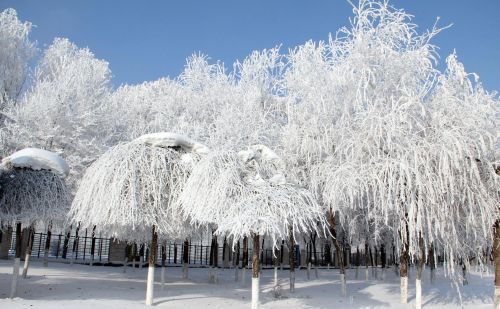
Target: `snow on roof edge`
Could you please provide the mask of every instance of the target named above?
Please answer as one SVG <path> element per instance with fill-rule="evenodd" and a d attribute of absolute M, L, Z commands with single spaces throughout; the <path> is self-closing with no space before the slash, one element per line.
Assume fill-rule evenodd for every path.
<path fill-rule="evenodd" d="M 156 133 L 152 133 L 143 135 L 133 141 L 142 143 L 156 147 L 160 147 L 164 148 L 169 147 L 181 147 L 187 152 L 194 152 L 200 154 L 208 154 L 210 150 L 207 146 L 197 142 L 183 135 L 175 133 L 169 132 L 160 132 Z"/>
<path fill-rule="evenodd" d="M 1 165 L 6 168 L 10 168 L 14 167 L 21 168 L 29 168 L 33 170 L 49 170 L 57 174 L 63 178 L 68 176 L 70 168 L 65 160 L 55 153 L 43 149 L 35 148 L 25 148 L 14 153 L 9 156 L 2 159 Z"/>

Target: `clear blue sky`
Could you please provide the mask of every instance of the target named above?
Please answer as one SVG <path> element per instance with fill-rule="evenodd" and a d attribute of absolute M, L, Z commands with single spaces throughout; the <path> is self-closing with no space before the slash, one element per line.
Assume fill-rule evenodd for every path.
<path fill-rule="evenodd" d="M 125 83 L 133 84 L 166 76 L 175 77 L 182 71 L 186 57 L 197 52 L 208 55 L 212 61 L 222 60 L 229 68 L 236 59 L 242 59 L 253 50 L 273 47 L 281 43 L 284 48 L 296 46 L 310 39 L 323 40 L 342 26 L 348 24 L 348 19 L 353 13 L 348 1 L 336 0 L 296 1 L 292 0 L 263 0 L 241 1 L 230 0 L 198 1 L 191 0 L 163 1 L 102 1 L 97 0 L 75 1 L 53 0 L 1 0 L 0 9 L 11 7 L 17 10 L 21 19 L 30 21 L 37 26 L 32 33 L 32 39 L 37 40 L 40 48 L 50 44 L 55 37 L 66 37 L 81 47 L 89 47 L 97 57 L 109 61 L 114 77 L 113 82 L 116 86 Z M 441 17 L 440 25 L 454 23 L 453 27 L 441 33 L 433 42 L 440 47 L 441 63 L 454 48 L 468 71 L 478 73 L 487 90 L 500 90 L 500 0 L 393 0 L 393 5 L 415 15 L 414 21 L 424 30 L 432 26 L 437 16 Z"/>

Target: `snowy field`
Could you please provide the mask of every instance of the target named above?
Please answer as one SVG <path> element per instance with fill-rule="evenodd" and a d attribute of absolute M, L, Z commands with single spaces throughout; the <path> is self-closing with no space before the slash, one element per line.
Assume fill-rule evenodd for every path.
<path fill-rule="evenodd" d="M 122 267 L 110 267 L 51 263 L 48 268 L 43 268 L 42 263 L 37 261 L 31 262 L 29 278 L 19 280 L 19 297 L 13 300 L 7 298 L 10 288 L 13 261 L 0 261 L 0 309 L 35 308 L 67 309 L 76 308 L 150 308 L 144 304 L 147 268 L 133 270 L 129 267 L 125 274 Z M 379 268 L 377 278 L 370 273 L 369 281 L 365 281 L 365 270 L 360 268 L 358 280 L 354 269 L 348 270 L 348 296 L 344 298 L 340 296 L 340 284 L 338 280 L 338 270 L 319 269 L 319 279 L 314 279 L 314 271 L 311 271 L 311 280 L 307 280 L 305 268 L 297 271 L 296 292 L 291 295 L 287 290 L 288 270 L 280 271 L 281 281 L 284 290 L 281 299 L 274 298 L 272 288 L 273 269 L 262 270 L 261 297 L 261 308 L 412 308 L 414 304 L 414 272 L 410 274 L 409 305 L 399 304 L 399 279 L 392 268 L 383 273 Z M 155 287 L 155 308 L 249 308 L 251 295 L 250 270 L 247 274 L 247 287 L 242 287 L 234 279 L 234 270 L 219 270 L 219 284 L 208 284 L 206 268 L 189 268 L 189 280 L 182 280 L 181 267 L 169 267 L 167 273 L 167 282 L 162 292 L 159 282 Z M 423 291 L 423 305 L 427 308 L 460 308 L 460 299 L 453 285 L 438 271 L 434 285 L 430 285 L 428 272 L 424 270 Z M 492 308 L 493 278 L 491 274 L 485 275 L 481 278 L 480 274 L 470 273 L 468 285 L 461 287 L 464 308 Z M 158 268 L 155 277 L 159 281 L 160 272 Z"/>

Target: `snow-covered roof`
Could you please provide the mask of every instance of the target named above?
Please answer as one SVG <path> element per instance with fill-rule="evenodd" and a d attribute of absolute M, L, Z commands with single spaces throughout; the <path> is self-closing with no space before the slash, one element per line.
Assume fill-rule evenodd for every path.
<path fill-rule="evenodd" d="M 69 173 L 69 167 L 65 160 L 55 153 L 46 150 L 35 148 L 26 148 L 12 154 L 2 160 L 2 166 L 6 168 L 16 167 L 21 168 L 29 168 L 33 170 L 49 170 L 57 174 L 62 177 L 66 177 Z"/>
<path fill-rule="evenodd" d="M 210 151 L 208 147 L 200 143 L 194 141 L 187 137 L 180 134 L 173 133 L 169 132 L 160 132 L 143 135 L 133 141 L 140 142 L 157 147 L 167 148 L 168 147 L 181 147 L 187 152 L 194 152 L 200 154 L 206 154 Z"/>

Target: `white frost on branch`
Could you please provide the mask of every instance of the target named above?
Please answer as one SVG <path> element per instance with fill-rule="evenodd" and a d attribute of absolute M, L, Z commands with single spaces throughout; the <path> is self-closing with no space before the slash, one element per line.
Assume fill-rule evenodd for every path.
<path fill-rule="evenodd" d="M 121 113 L 121 111 L 108 112 L 105 108 L 108 104 L 111 88 L 111 72 L 106 61 L 96 59 L 91 51 L 85 48 L 80 48 L 66 39 L 57 38 L 45 51 L 34 71 L 33 78 L 30 82 L 30 86 L 17 104 L 9 109 L 8 113 L 11 120 L 5 123 L 6 127 L 0 133 L 2 137 L 0 151 L 4 156 L 11 153 L 15 150 L 27 147 L 34 147 L 41 148 L 64 154 L 65 159 L 71 166 L 70 174 L 66 180 L 69 187 L 76 191 L 77 183 L 88 166 L 113 143 L 108 144 L 108 140 L 113 140 L 116 128 L 108 129 L 107 124 L 110 120 L 110 116 Z"/>
<path fill-rule="evenodd" d="M 22 88 L 26 81 L 28 70 L 28 64 L 31 59 L 36 53 L 36 44 L 30 41 L 29 37 L 32 27 L 31 22 L 23 22 L 18 19 L 17 13 L 14 9 L 10 8 L 0 12 L 0 108 L 0 112 L 3 113 L 7 107 L 14 106 L 20 96 Z"/>
<path fill-rule="evenodd" d="M 288 97 L 289 123 L 285 129 L 284 149 L 292 155 L 286 157 L 288 165 L 299 182 L 307 183 L 326 207 L 333 209 L 339 216 L 341 225 L 352 237 L 395 244 L 400 249 L 403 243 L 408 243 L 410 256 L 417 254 L 419 235 L 424 238 L 425 251 L 432 244 L 445 252 L 448 265 L 453 268 L 457 260 L 463 259 L 466 264 L 471 256 L 482 262 L 482 256 L 491 240 L 491 226 L 498 215 L 498 177 L 494 175 L 492 164 L 495 160 L 495 137 L 499 103 L 495 95 L 487 92 L 465 72 L 454 56 L 447 59 L 448 69 L 443 74 L 436 69 L 437 55 L 435 46 L 429 41 L 443 29 L 434 28 L 420 35 L 407 12 L 393 8 L 386 2 L 363 0 L 354 9 L 355 15 L 349 28 L 343 28 L 327 42 L 308 42 L 289 53 L 289 69 L 285 74 Z"/>
<path fill-rule="evenodd" d="M 175 201 L 194 164 L 198 160 L 196 154 L 192 154 L 194 160 L 189 161 L 183 160 L 184 149 L 177 150 L 169 147 L 157 147 L 146 144 L 140 139 L 134 141 L 117 145 L 105 153 L 88 168 L 83 178 L 73 201 L 69 216 L 71 223 L 81 222 L 81 228 L 91 228 L 95 225 L 99 231 L 106 235 L 129 241 L 145 241 L 151 238 L 151 228 L 154 224 L 160 237 L 179 238 L 188 236 L 192 230 L 183 219 Z M 179 139 L 190 140 L 180 136 Z"/>
<path fill-rule="evenodd" d="M 51 221 L 55 228 L 61 228 L 69 208 L 70 200 L 70 193 L 63 179 L 51 171 L 47 170 L 33 170 L 29 168 L 5 167 L 0 168 L 0 220 L 2 224 L 13 225 L 17 222 L 21 222 L 24 225 L 36 225 L 42 228 Z"/>
<path fill-rule="evenodd" d="M 60 156 L 52 152 L 46 150 L 35 148 L 26 148 L 12 154 L 12 155 L 2 159 L 2 165 L 8 168 L 16 167 L 19 168 L 28 168 L 34 170 L 49 170 L 57 174 L 63 178 L 69 175 L 69 166 Z"/>
<path fill-rule="evenodd" d="M 270 237 L 274 246 L 278 240 L 286 239 L 289 232 L 289 227 L 293 227 L 295 233 L 307 232 L 320 226 L 324 228 L 326 224 L 322 210 L 308 191 L 283 182 L 283 177 L 276 162 L 277 156 L 248 156 L 253 150 L 251 146 L 246 152 L 235 153 L 231 151 L 213 152 L 206 156 L 196 165 L 181 194 L 180 201 L 185 212 L 193 221 L 203 225 L 213 224 L 217 226 L 216 233 L 233 237 L 234 241 L 246 236 L 250 237 L 253 234 L 266 235 Z M 255 147 L 271 155 L 269 148 Z"/>

